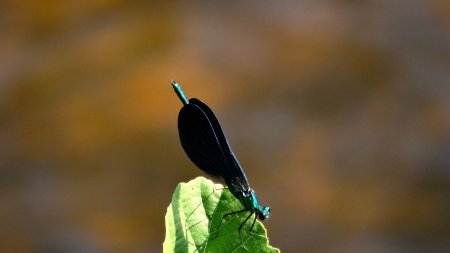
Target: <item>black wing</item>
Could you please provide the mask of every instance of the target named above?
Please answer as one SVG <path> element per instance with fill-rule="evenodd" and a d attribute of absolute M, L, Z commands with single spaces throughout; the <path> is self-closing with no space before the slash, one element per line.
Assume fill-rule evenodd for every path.
<path fill-rule="evenodd" d="M 193 163 L 197 165 L 202 170 L 208 174 L 216 177 L 220 177 L 224 179 L 227 185 L 239 191 L 248 191 L 250 188 L 245 174 L 242 168 L 227 142 L 219 123 L 212 110 L 198 99 L 192 98 L 181 110 L 178 117 L 178 127 L 181 144 L 186 153 Z"/>

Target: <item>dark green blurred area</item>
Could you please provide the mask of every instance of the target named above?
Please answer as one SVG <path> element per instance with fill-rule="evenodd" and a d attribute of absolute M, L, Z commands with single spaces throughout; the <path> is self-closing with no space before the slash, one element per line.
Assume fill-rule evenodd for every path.
<path fill-rule="evenodd" d="M 146 1 L 7 1 L 0 4 L 0 252 L 161 252 L 164 233 L 164 215 L 176 185 L 202 174 L 187 158 L 179 143 L 176 121 L 181 104 L 170 86 L 171 78 L 180 82 L 189 97 L 198 97 L 210 105 L 216 113 L 261 202 L 272 206 L 272 217 L 266 222 L 271 244 L 285 252 L 450 252 L 450 216 L 450 4 L 444 0 L 416 1 L 239 1 Z"/>

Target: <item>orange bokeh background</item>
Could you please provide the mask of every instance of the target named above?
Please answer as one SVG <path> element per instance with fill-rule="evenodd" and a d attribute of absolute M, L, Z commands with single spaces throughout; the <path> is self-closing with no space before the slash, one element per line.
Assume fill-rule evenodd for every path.
<path fill-rule="evenodd" d="M 190 162 L 178 142 L 177 117 L 181 104 L 170 86 L 171 78 L 180 82 L 187 96 L 200 98 L 215 111 L 233 148 L 261 202 L 272 207 L 272 217 L 266 222 L 271 244 L 285 252 L 449 252 L 450 195 L 450 42 L 450 4 L 445 1 L 257 1 L 61 1 L 6 1 L 0 4 L 0 252 L 161 252 L 164 235 L 164 215 L 176 185 L 204 174 Z"/>

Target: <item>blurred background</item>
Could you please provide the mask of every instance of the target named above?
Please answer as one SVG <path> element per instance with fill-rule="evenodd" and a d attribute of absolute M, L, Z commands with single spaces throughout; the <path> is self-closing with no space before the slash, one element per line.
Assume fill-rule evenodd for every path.
<path fill-rule="evenodd" d="M 178 140 L 177 117 L 181 104 L 169 83 L 172 78 L 180 83 L 188 97 L 198 97 L 212 107 L 262 203 L 272 206 L 272 216 L 266 223 L 271 244 L 286 252 L 450 252 L 450 2 L 442 0 L 390 0 L 210 1 L 32 1 L 2 0 L 0 8 L 0 252 L 161 252 L 164 235 L 164 216 L 176 184 L 203 175 L 186 157 Z"/>

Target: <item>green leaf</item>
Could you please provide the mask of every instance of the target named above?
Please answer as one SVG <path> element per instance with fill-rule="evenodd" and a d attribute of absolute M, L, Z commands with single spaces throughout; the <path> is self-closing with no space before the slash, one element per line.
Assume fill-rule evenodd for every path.
<path fill-rule="evenodd" d="M 164 252 L 242 252 L 281 252 L 277 249 L 272 247 L 268 244 L 267 232 L 262 223 L 257 220 L 252 231 L 250 230 L 254 219 L 254 215 L 245 223 L 241 230 L 242 238 L 241 242 L 238 229 L 251 212 L 246 212 L 230 215 L 224 218 L 221 227 L 220 224 L 223 215 L 236 211 L 243 210 L 242 204 L 232 195 L 230 191 L 219 184 L 215 184 L 211 181 L 203 177 L 199 177 L 187 183 L 180 183 L 173 194 L 172 201 L 167 210 L 165 218 L 166 230 L 165 240 L 163 244 L 163 248 Z M 219 226 L 221 231 L 218 233 Z"/>

